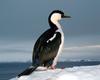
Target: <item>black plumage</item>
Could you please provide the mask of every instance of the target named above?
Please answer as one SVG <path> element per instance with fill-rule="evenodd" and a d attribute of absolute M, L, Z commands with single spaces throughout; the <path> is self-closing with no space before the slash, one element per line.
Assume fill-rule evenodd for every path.
<path fill-rule="evenodd" d="M 33 65 L 45 66 L 50 67 L 48 66 L 52 65 L 52 62 L 55 57 L 56 57 L 59 47 L 61 43 L 61 35 L 58 31 L 57 33 L 56 30 L 50 29 L 48 30 L 41 35 L 37 41 L 34 47 L 33 54 L 33 59 L 32 63 L 33 61 L 32 65 L 35 66 Z M 52 39 L 54 40 L 48 40 L 54 36 L 55 35 L 57 35 Z"/>

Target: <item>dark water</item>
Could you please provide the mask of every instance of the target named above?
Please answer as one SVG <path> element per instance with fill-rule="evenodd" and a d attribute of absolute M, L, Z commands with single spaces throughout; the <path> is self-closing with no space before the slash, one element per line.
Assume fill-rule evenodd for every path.
<path fill-rule="evenodd" d="M 14 77 L 19 73 L 30 65 L 30 63 L 0 63 L 0 80 L 8 80 L 12 78 L 13 77 Z"/>
<path fill-rule="evenodd" d="M 0 63 L 0 80 L 8 80 L 16 76 L 17 75 L 29 66 L 32 64 L 29 62 L 25 63 Z M 96 65 L 100 64 L 100 61 L 82 61 L 78 62 L 58 62 L 57 67 L 60 68 L 70 67 L 77 66 L 89 66 Z"/>

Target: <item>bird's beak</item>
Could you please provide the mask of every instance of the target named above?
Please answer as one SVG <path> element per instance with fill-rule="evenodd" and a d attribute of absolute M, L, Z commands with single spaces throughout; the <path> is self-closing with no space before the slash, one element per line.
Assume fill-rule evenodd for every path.
<path fill-rule="evenodd" d="M 69 16 L 63 15 L 62 18 L 71 18 L 71 16 Z"/>

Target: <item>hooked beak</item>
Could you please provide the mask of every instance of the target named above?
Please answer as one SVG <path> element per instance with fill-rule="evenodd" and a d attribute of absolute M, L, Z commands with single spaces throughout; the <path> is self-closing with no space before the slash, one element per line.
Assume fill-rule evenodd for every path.
<path fill-rule="evenodd" d="M 69 16 L 63 15 L 62 18 L 71 18 L 71 16 Z"/>

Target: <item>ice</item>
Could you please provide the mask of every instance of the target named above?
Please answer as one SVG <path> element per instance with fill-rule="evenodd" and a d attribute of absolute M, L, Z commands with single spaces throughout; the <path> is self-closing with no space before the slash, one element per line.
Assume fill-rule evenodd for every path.
<path fill-rule="evenodd" d="M 30 75 L 26 76 L 22 76 L 19 78 L 14 78 L 10 80 L 100 80 L 100 65 L 95 65 L 97 66 L 84 66 L 78 67 L 80 66 L 76 67 L 68 68 L 61 69 L 49 70 L 51 69 L 47 70 L 38 70 L 34 72 Z"/>

